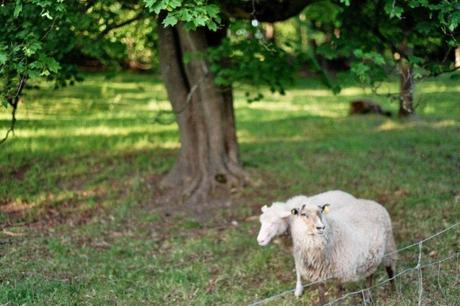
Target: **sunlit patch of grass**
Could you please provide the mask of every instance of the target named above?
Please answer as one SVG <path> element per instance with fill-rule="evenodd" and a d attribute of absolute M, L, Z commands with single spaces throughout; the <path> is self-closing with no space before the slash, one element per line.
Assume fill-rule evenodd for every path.
<path fill-rule="evenodd" d="M 247 104 L 243 87 L 235 91 L 238 134 L 243 163 L 258 184 L 244 189 L 233 196 L 231 208 L 219 210 L 205 225 L 187 215 L 169 217 L 154 210 L 158 178 L 172 167 L 178 151 L 178 133 L 175 124 L 159 124 L 155 119 L 159 111 L 170 110 L 163 87 L 156 75 L 121 74 L 109 79 L 102 74 L 92 74 L 82 84 L 55 91 L 42 84 L 40 90 L 29 90 L 20 106 L 16 134 L 0 147 L 0 224 L 6 231 L 0 231 L 0 304 L 152 304 L 241 305 L 291 289 L 295 283 L 292 256 L 276 243 L 262 249 L 255 242 L 258 226 L 257 216 L 262 205 L 303 193 L 311 194 L 330 189 L 343 189 L 361 197 L 374 199 L 384 204 L 392 216 L 397 244 L 402 246 L 421 239 L 459 220 L 459 189 L 460 105 L 457 98 L 459 86 L 455 80 L 443 78 L 418 84 L 416 94 L 417 116 L 413 121 L 375 115 L 348 116 L 349 102 L 355 99 L 372 99 L 395 114 L 399 106 L 385 94 L 397 92 L 397 83 L 384 83 L 374 95 L 370 89 L 356 86 L 345 88 L 340 95 L 333 95 L 313 79 L 300 81 L 283 96 L 265 91 L 262 101 Z M 437 259 L 459 249 L 460 232 L 453 231 L 425 246 L 423 260 Z M 441 301 L 457 301 L 460 294 L 451 283 L 452 266 L 446 266 L 440 281 L 448 298 L 439 295 L 432 286 L 426 296 Z M 390 305 L 413 303 L 415 280 L 410 275 L 400 283 L 408 289 L 396 297 L 374 292 Z M 291 295 L 274 301 L 274 305 L 310 304 L 316 292 L 308 291 L 299 301 Z M 410 251 L 401 256 L 400 267 L 411 266 L 418 252 Z M 3 132 L 9 123 L 9 112 L 1 111 L 0 126 Z M 349 291 L 359 288 L 360 283 L 348 286 Z M 385 279 L 384 272 L 379 270 L 378 279 Z M 427 270 L 426 281 L 434 279 Z"/>

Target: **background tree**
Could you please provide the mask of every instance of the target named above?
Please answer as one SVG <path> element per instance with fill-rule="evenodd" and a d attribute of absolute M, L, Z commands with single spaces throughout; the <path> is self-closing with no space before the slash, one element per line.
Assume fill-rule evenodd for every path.
<path fill-rule="evenodd" d="M 454 70 L 454 49 L 458 44 L 459 34 L 456 30 L 460 21 L 460 7 L 453 2 L 405 1 L 347 1 L 341 3 L 326 0 L 314 3 L 307 10 L 310 19 L 316 26 L 316 30 L 331 38 L 321 41 L 316 53 L 328 59 L 346 58 L 352 71 L 358 80 L 372 86 L 388 78 L 392 71 L 398 71 L 400 76 L 400 116 L 407 116 L 414 113 L 413 97 L 416 79 L 435 75 Z M 319 10 L 331 12 L 328 14 L 317 14 Z"/>
<path fill-rule="evenodd" d="M 149 26 L 153 28 L 154 22 L 148 21 L 144 6 L 136 1 L 113 1 L 109 0 L 91 1 L 65 1 L 19 0 L 3 2 L 0 8 L 0 17 L 3 26 L 0 30 L 0 80 L 1 84 L 0 99 L 4 107 L 10 106 L 12 110 L 12 120 L 11 125 L 3 142 L 14 129 L 15 115 L 22 91 L 28 80 L 43 80 L 55 82 L 56 87 L 63 86 L 82 80 L 77 65 L 96 64 L 100 66 L 108 66 L 114 68 L 121 65 L 129 54 L 133 55 L 137 52 L 139 59 L 139 51 L 134 44 L 129 45 L 125 38 L 129 33 L 121 33 L 114 31 L 136 22 L 142 22 L 143 27 Z M 150 34 L 143 32 L 140 39 L 144 46 L 154 47 L 151 28 Z"/>
<path fill-rule="evenodd" d="M 118 30 L 132 23 L 139 22 L 152 33 L 145 43 L 152 47 L 158 45 L 160 67 L 179 130 L 181 144 L 177 162 L 163 181 L 163 186 L 174 187 L 175 194 L 184 195 L 192 202 L 199 203 L 221 186 L 230 188 L 246 184 L 249 180 L 240 163 L 232 91 L 234 83 L 243 82 L 258 86 L 269 86 L 271 90 L 283 93 L 286 85 L 294 76 L 298 63 L 306 59 L 316 71 L 321 72 L 325 83 L 335 91 L 339 90 L 325 68 L 327 61 L 340 59 L 347 62 L 352 72 L 363 82 L 374 84 L 387 78 L 389 68 L 400 66 L 406 81 L 423 74 L 436 74 L 448 70 L 453 61 L 448 60 L 457 44 L 456 31 L 460 19 L 458 5 L 447 2 L 432 4 L 424 0 L 413 0 L 402 3 L 388 0 L 374 1 L 312 1 L 302 0 L 260 1 L 226 0 L 211 2 L 200 0 L 153 0 L 135 1 L 95 0 L 81 1 L 20 0 L 3 2 L 0 13 L 4 25 L 0 31 L 0 68 L 2 85 L 2 104 L 12 106 L 13 117 L 22 91 L 28 79 L 44 79 L 62 86 L 80 79 L 75 63 L 81 58 L 94 59 L 106 66 L 117 66 L 126 59 L 129 42 L 118 35 Z M 290 49 L 277 41 L 277 45 L 265 39 L 260 27 L 253 27 L 246 21 L 273 22 L 285 20 L 301 13 L 307 4 L 310 4 L 304 14 L 310 36 L 305 55 L 302 48 Z M 401 87 L 402 109 L 412 114 L 411 98 L 413 82 L 404 81 Z M 248 92 L 248 100 L 261 99 L 260 93 Z M 396 53 L 400 59 L 394 60 Z"/>
<path fill-rule="evenodd" d="M 230 25 L 231 17 L 246 18 L 270 22 L 286 19 L 298 13 L 306 5 L 307 1 L 259 1 L 255 2 L 239 1 L 221 1 L 219 6 L 202 1 L 193 1 L 185 3 L 164 1 L 146 1 L 148 7 L 158 15 L 159 47 L 161 70 L 179 128 L 181 145 L 178 160 L 163 182 L 164 186 L 173 187 L 184 192 L 191 202 L 199 202 L 221 185 L 232 188 L 248 182 L 248 176 L 243 170 L 240 163 L 233 103 L 232 84 L 236 79 L 268 84 L 274 90 L 283 91 L 284 75 L 291 73 L 285 69 L 291 65 L 278 65 L 281 61 L 288 64 L 280 51 L 271 43 L 264 51 L 260 46 L 259 41 L 255 35 L 246 35 L 249 40 L 227 39 L 228 30 L 236 23 Z M 251 30 L 238 27 L 249 34 Z M 220 9 L 224 12 L 219 15 Z"/>

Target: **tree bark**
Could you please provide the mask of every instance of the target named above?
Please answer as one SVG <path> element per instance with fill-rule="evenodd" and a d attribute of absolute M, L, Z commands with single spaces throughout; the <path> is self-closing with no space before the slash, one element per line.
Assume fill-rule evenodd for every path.
<path fill-rule="evenodd" d="M 406 56 L 413 55 L 413 50 L 408 45 L 406 36 L 400 45 L 400 49 L 405 54 L 401 58 L 399 63 L 400 73 L 400 105 L 398 113 L 399 117 L 407 117 L 414 114 L 413 98 L 415 87 L 415 83 L 413 77 L 413 68 L 410 63 Z"/>
<path fill-rule="evenodd" d="M 453 67 L 457 68 L 460 68 L 460 46 L 458 46 L 455 50 L 455 66 Z"/>
<path fill-rule="evenodd" d="M 265 39 L 270 42 L 275 43 L 276 43 L 275 36 L 275 24 L 273 23 L 265 23 Z"/>
<path fill-rule="evenodd" d="M 232 187 L 244 184 L 249 179 L 240 165 L 234 113 L 232 87 L 221 88 L 214 83 L 214 76 L 210 70 L 207 61 L 202 57 L 208 46 L 220 43 L 215 34 L 211 34 L 203 28 L 188 32 L 181 24 L 165 28 L 160 23 L 158 27 L 159 37 L 159 50 L 161 71 L 173 110 L 176 114 L 176 120 L 179 128 L 180 140 L 179 156 L 175 165 L 162 181 L 162 187 L 170 187 L 174 194 L 182 195 L 187 202 L 196 203 L 207 200 L 208 196 L 219 186 Z M 187 53 L 191 53 L 191 60 L 185 63 L 182 56 Z"/>
<path fill-rule="evenodd" d="M 398 112 L 399 117 L 407 117 L 414 114 L 413 97 L 414 92 L 415 88 L 415 85 L 413 77 L 413 71 L 411 65 L 407 61 L 403 59 L 400 63 L 400 101 L 399 114 Z"/>

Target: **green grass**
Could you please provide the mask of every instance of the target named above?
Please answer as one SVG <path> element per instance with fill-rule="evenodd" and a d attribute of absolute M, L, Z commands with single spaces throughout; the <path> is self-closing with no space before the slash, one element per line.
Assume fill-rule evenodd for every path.
<path fill-rule="evenodd" d="M 162 125 L 155 121 L 157 112 L 169 108 L 164 89 L 156 76 L 123 74 L 109 80 L 100 74 L 93 74 L 82 84 L 56 91 L 44 86 L 39 90 L 29 90 L 19 111 L 16 134 L 0 147 L 0 277 L 0 304 L 67 305 L 71 304 L 240 305 L 273 295 L 293 287 L 295 282 L 292 257 L 277 243 L 261 249 L 255 240 L 259 225 L 256 217 L 262 205 L 298 194 L 312 194 L 331 189 L 342 189 L 360 197 L 375 199 L 385 205 L 392 216 L 397 244 L 402 246 L 421 239 L 460 220 L 460 83 L 447 77 L 419 84 L 417 88 L 418 115 L 416 119 L 404 121 L 378 116 L 347 116 L 349 101 L 356 98 L 372 98 L 395 113 L 397 106 L 382 94 L 397 90 L 394 84 L 385 84 L 378 95 L 372 95 L 370 90 L 357 87 L 346 88 L 340 96 L 333 96 L 315 80 L 301 80 L 283 96 L 267 94 L 263 101 L 247 105 L 242 89 L 236 91 L 238 131 L 243 163 L 258 184 L 233 195 L 231 208 L 214 212 L 208 223 L 202 224 L 186 214 L 168 217 L 157 209 L 158 181 L 173 164 L 178 150 L 178 136 L 175 124 Z M 458 258 L 423 270 L 425 303 L 453 304 L 460 299 Z M 412 305 L 417 299 L 417 273 L 412 273 L 398 279 L 398 293 L 390 295 L 383 289 L 373 290 L 373 296 L 391 305 Z M 424 245 L 422 263 L 438 260 L 460 251 L 460 234 L 458 228 Z M 271 303 L 275 305 L 310 304 L 315 293 L 308 290 L 299 301 L 290 294 Z M 418 248 L 413 248 L 401 254 L 398 271 L 417 264 Z M 6 130 L 9 118 L 5 110 L 0 115 L 1 132 Z M 359 288 L 359 283 L 347 287 L 349 292 Z M 351 297 L 347 304 L 361 303 Z M 385 280 L 381 270 L 376 278 Z"/>

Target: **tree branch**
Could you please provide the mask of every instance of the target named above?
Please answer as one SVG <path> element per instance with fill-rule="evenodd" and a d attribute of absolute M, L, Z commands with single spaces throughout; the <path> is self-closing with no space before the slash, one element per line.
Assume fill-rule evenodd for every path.
<path fill-rule="evenodd" d="M 21 93 L 25 86 L 27 80 L 27 76 L 23 75 L 17 87 L 16 94 L 7 98 L 7 102 L 12 106 L 12 117 L 10 126 L 6 133 L 6 134 L 3 139 L 0 140 L 0 145 L 4 143 L 8 138 L 10 133 L 14 133 L 15 126 L 16 122 L 16 113 L 18 104 L 20 100 Z"/>
<path fill-rule="evenodd" d="M 279 0 L 275 1 L 271 0 L 224 0 L 220 1 L 223 12 L 232 17 L 247 19 L 256 19 L 265 22 L 272 22 L 285 20 L 300 13 L 305 7 L 307 5 L 315 1 L 313 0 Z"/>
<path fill-rule="evenodd" d="M 84 10 L 82 11 L 86 11 L 85 12 L 89 10 L 90 8 L 96 4 L 97 0 L 88 0 L 86 4 L 84 6 Z"/>
<path fill-rule="evenodd" d="M 101 38 L 106 35 L 111 31 L 115 29 L 120 28 L 134 22 L 146 17 L 145 13 L 144 12 L 140 12 L 140 13 L 133 17 L 122 22 L 117 24 L 113 24 L 109 26 L 101 32 L 98 34 L 98 38 Z"/>

